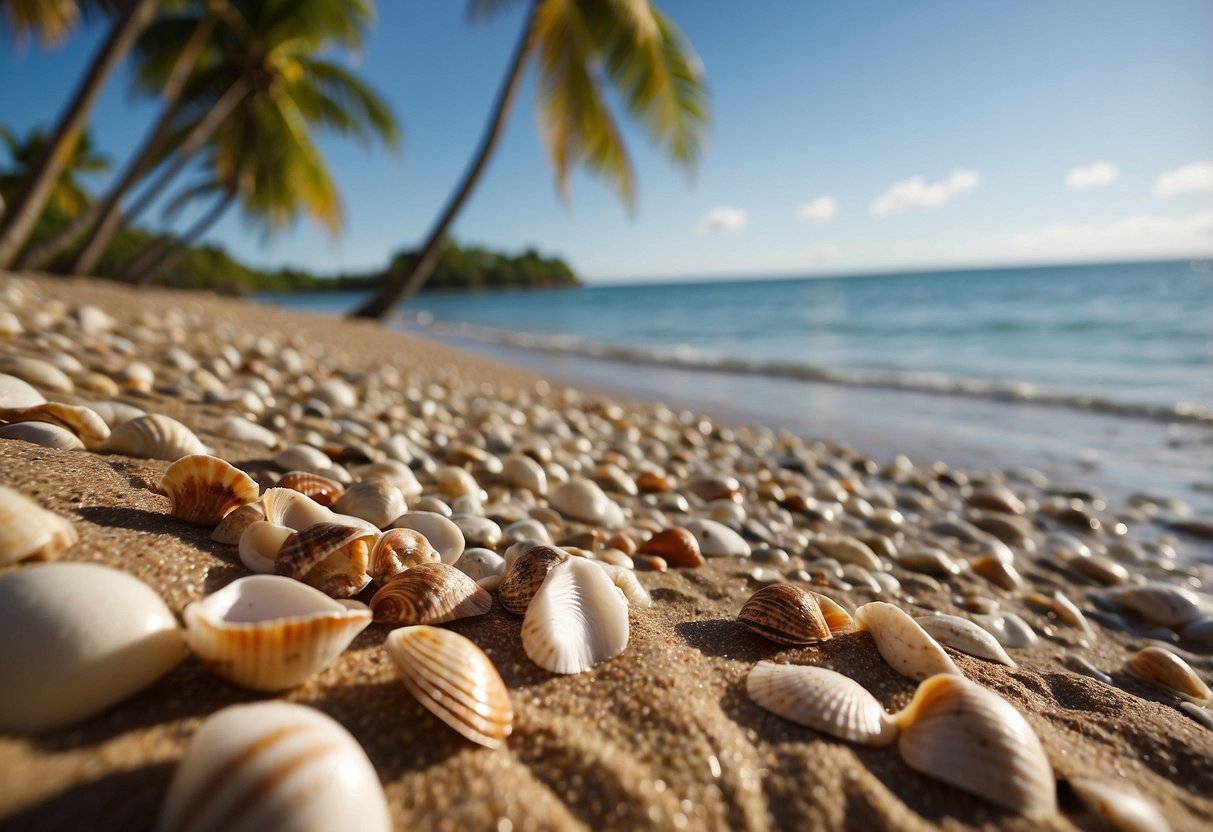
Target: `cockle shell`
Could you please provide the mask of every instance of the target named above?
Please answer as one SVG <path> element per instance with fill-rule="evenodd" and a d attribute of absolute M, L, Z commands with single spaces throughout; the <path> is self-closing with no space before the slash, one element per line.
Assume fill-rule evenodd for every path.
<path fill-rule="evenodd" d="M 576 477 L 559 486 L 550 494 L 549 501 L 552 508 L 569 518 L 591 524 L 611 528 L 616 528 L 623 525 L 624 519 L 622 509 L 606 495 L 598 484 L 584 477 Z"/>
<path fill-rule="evenodd" d="M 573 674 L 588 670 L 596 664 L 618 655 L 626 647 L 629 634 L 628 605 L 622 593 L 596 564 L 583 558 L 570 558 L 552 568 L 527 608 L 522 627 L 523 647 L 529 658 L 542 668 L 554 673 Z"/>
<path fill-rule="evenodd" d="M 45 509 L 19 492 L 5 486 L 0 486 L 0 566 L 6 565 L 28 559 L 53 559 L 77 541 L 77 534 L 71 522 L 60 515 Z"/>
<path fill-rule="evenodd" d="M 877 601 L 862 605 L 855 612 L 854 618 L 856 626 L 871 634 L 881 655 L 887 663 L 900 673 L 912 679 L 921 680 L 936 674 L 960 674 L 959 670 L 938 643 L 911 617 L 901 609 L 889 603 Z"/>
<path fill-rule="evenodd" d="M 219 458 L 206 455 L 189 455 L 178 460 L 169 467 L 159 485 L 171 500 L 170 514 L 175 518 L 197 525 L 214 525 L 239 506 L 251 503 L 258 499 L 259 489 L 255 481 L 247 474 Z"/>
<path fill-rule="evenodd" d="M 1176 654 L 1159 646 L 1149 646 L 1137 652 L 1126 663 L 1125 667 L 1127 671 L 1141 679 L 1161 685 L 1191 700 L 1206 701 L 1213 700 L 1213 690 L 1200 678 L 1189 664 Z"/>
<path fill-rule="evenodd" d="M 357 594 L 370 583 L 369 564 L 369 545 L 376 535 L 368 529 L 347 526 L 337 523 L 317 523 L 294 533 L 284 541 L 275 558 L 275 572 L 280 575 L 296 579 L 316 588 L 334 598 L 347 598 Z"/>
<path fill-rule="evenodd" d="M 737 620 L 743 623 L 752 631 L 770 640 L 781 644 L 802 645 L 820 642 L 831 638 L 832 634 L 814 594 L 794 584 L 772 584 L 753 593 L 738 613 Z"/>
<path fill-rule="evenodd" d="M 492 596 L 469 577 L 452 566 L 439 562 L 421 563 L 393 577 L 375 593 L 370 602 L 375 621 L 395 625 L 435 624 L 485 614 L 492 608 Z"/>
<path fill-rule="evenodd" d="M 750 698 L 762 708 L 791 721 L 843 740 L 871 747 L 885 747 L 893 743 L 897 735 L 897 726 L 878 700 L 854 680 L 837 672 L 820 667 L 779 664 L 763 661 L 754 666 L 747 678 L 747 691 Z"/>
<path fill-rule="evenodd" d="M 910 704 L 894 718 L 901 730 L 898 745 L 901 756 L 909 767 L 1030 818 L 1046 818 L 1057 812 L 1053 770 L 1036 735 L 1022 714 L 1001 696 L 958 675 L 939 674 L 920 684 Z"/>
<path fill-rule="evenodd" d="M 369 571 L 374 581 L 381 585 L 385 583 L 395 576 L 421 563 L 440 562 L 439 553 L 431 547 L 427 539 L 421 533 L 411 529 L 400 528 L 388 530 L 379 536 L 373 544 L 369 557 Z"/>
<path fill-rule="evenodd" d="M 370 478 L 354 483 L 334 502 L 332 508 L 336 511 L 365 519 L 376 527 L 385 527 L 408 509 L 400 489 L 379 478 Z"/>
<path fill-rule="evenodd" d="M 0 420 L 8 423 L 37 422 L 53 424 L 70 431 L 87 447 L 95 447 L 108 438 L 111 430 L 99 414 L 90 408 L 54 402 L 49 402 L 31 406 L 15 408 L 7 407 L 0 408 Z"/>
<path fill-rule="evenodd" d="M 1169 832 L 1170 826 L 1156 807 L 1137 792 L 1127 783 L 1118 781 L 1114 776 L 1104 777 L 1068 777 L 1067 781 L 1071 790 L 1082 802 L 1090 812 L 1104 819 L 1118 832 Z"/>
<path fill-rule="evenodd" d="M 98 448 L 101 453 L 114 453 L 140 458 L 161 459 L 173 461 L 190 454 L 207 454 L 208 450 L 193 432 L 181 422 L 161 414 L 148 414 L 119 424 Z"/>
<path fill-rule="evenodd" d="M 508 611 L 516 615 L 524 615 L 534 596 L 552 569 L 569 559 L 570 554 L 562 549 L 541 544 L 532 544 L 523 549 L 511 563 L 508 554 L 506 560 L 507 566 L 498 589 L 498 598 L 502 606 Z"/>
<path fill-rule="evenodd" d="M 83 450 L 85 446 L 78 436 L 69 430 L 56 424 L 34 421 L 24 421 L 0 426 L 0 439 L 18 440 L 53 449 L 66 451 Z"/>
<path fill-rule="evenodd" d="M 508 690 L 492 661 L 474 642 L 455 632 L 437 627 L 418 625 L 395 629 L 385 640 L 384 649 L 399 669 L 406 688 L 426 708 L 467 739 L 490 748 L 499 747 L 512 731 L 513 709 Z"/>
<path fill-rule="evenodd" d="M 694 518 L 686 523 L 685 528 L 696 538 L 702 555 L 706 557 L 749 557 L 751 553 L 751 546 L 740 534 L 721 523 L 707 518 Z"/>
<path fill-rule="evenodd" d="M 285 474 L 275 483 L 275 487 L 291 489 L 307 496 L 319 505 L 330 509 L 334 502 L 341 497 L 345 490 L 345 486 L 337 481 L 321 475 L 303 471 L 293 471 Z"/>
<path fill-rule="evenodd" d="M 452 564 L 458 560 L 465 548 L 465 540 L 458 526 L 448 518 L 434 512 L 422 511 L 410 511 L 402 514 L 389 525 L 394 528 L 411 528 L 424 535 L 434 549 L 438 551 L 443 563 Z"/>
<path fill-rule="evenodd" d="M 937 613 L 915 616 L 915 621 L 931 636 L 942 644 L 969 655 L 1003 664 L 1012 668 L 1017 668 L 1017 664 L 990 633 L 972 622 L 960 617 Z"/>
<path fill-rule="evenodd" d="M 157 823 L 157 832 L 263 832 L 270 829 L 309 832 L 348 829 L 360 832 L 392 832 L 392 821 L 377 773 L 360 745 L 339 723 L 315 709 L 292 703 L 274 701 L 226 707 L 209 717 L 197 730 L 174 774 Z"/>
<path fill-rule="evenodd" d="M 660 531 L 638 547 L 637 552 L 641 554 L 649 554 L 661 556 L 670 567 L 699 567 L 705 562 L 696 537 L 685 528 L 670 528 Z"/>
<path fill-rule="evenodd" d="M 221 590 L 188 605 L 183 612 L 189 646 L 197 656 L 215 672 L 240 685 L 259 690 L 274 691 L 297 687 L 327 667 L 371 621 L 371 611 L 361 602 L 332 599 L 316 589 L 282 576 L 257 575 L 238 579 Z"/>
<path fill-rule="evenodd" d="M 0 700 L 0 731 L 39 731 L 66 726 L 100 712 L 156 681 L 179 663 L 186 654 L 181 632 L 173 615 L 153 589 L 128 574 L 106 566 L 83 563 L 32 564 L 0 580 Z"/>

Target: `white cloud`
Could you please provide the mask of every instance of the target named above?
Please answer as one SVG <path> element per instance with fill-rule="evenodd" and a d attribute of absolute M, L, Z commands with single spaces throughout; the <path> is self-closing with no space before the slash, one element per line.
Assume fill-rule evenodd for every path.
<path fill-rule="evenodd" d="M 1110 184 L 1118 178 L 1119 172 L 1116 165 L 1102 160 L 1088 166 L 1072 168 L 1067 174 L 1066 179 L 1067 186 L 1072 189 L 1082 189 Z"/>
<path fill-rule="evenodd" d="M 840 247 L 834 244 L 826 243 L 814 247 L 808 252 L 811 263 L 822 264 L 834 261 L 838 259 L 842 253 Z"/>
<path fill-rule="evenodd" d="M 838 201 L 833 195 L 824 195 L 803 204 L 797 209 L 797 219 L 821 223 L 829 222 L 836 218 L 838 211 Z"/>
<path fill-rule="evenodd" d="M 1153 239 L 1213 235 L 1213 211 L 1203 211 L 1184 218 L 1177 219 L 1142 215 L 1107 224 L 1057 224 L 1037 231 L 1019 234 L 1013 238 L 1017 247 L 1033 249 L 1046 247 L 1135 242 Z"/>
<path fill-rule="evenodd" d="M 1167 197 L 1190 191 L 1213 190 L 1213 162 L 1194 162 L 1172 171 L 1165 172 L 1157 178 L 1155 186 L 1155 193 L 1159 196 Z"/>
<path fill-rule="evenodd" d="M 920 176 L 896 182 L 886 192 L 875 199 L 871 204 L 870 210 L 872 214 L 877 216 L 899 213 L 913 208 L 934 207 L 941 205 L 958 195 L 975 189 L 981 181 L 980 173 L 970 170 L 954 170 L 946 180 L 932 183 L 928 183 Z"/>
<path fill-rule="evenodd" d="M 741 209 L 725 206 L 719 206 L 710 210 L 698 223 L 697 229 L 700 234 L 719 233 L 728 233 L 738 231 L 747 224 L 747 214 Z"/>

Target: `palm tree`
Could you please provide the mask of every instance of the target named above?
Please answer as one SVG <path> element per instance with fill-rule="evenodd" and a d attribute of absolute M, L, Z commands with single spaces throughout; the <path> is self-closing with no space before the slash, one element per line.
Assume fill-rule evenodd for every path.
<path fill-rule="evenodd" d="M 84 211 L 93 202 L 79 180 L 79 176 L 105 173 L 110 167 L 109 159 L 95 149 L 90 135 L 86 130 L 79 139 L 47 197 L 47 208 L 59 217 L 72 217 Z M 6 205 L 20 193 L 36 162 L 45 153 L 46 137 L 42 130 L 34 127 L 23 141 L 7 128 L 0 127 L 0 139 L 7 147 L 14 167 L 0 174 L 0 205 Z"/>
<path fill-rule="evenodd" d="M 635 183 L 627 152 L 604 96 L 603 81 L 610 83 L 625 100 L 629 113 L 643 123 L 651 139 L 677 164 L 692 167 L 707 137 L 708 107 L 700 63 L 678 29 L 648 0 L 531 0 L 526 20 L 482 138 L 470 164 L 410 266 L 387 276 L 371 297 L 351 314 L 356 317 L 383 318 L 394 306 L 408 300 L 421 288 L 436 264 L 448 231 L 472 192 L 498 143 L 530 59 L 538 64 L 537 108 L 558 186 L 567 199 L 569 171 L 580 163 L 612 183 L 629 209 L 634 206 Z M 473 17 L 505 5 L 501 0 L 473 0 Z"/>
<path fill-rule="evenodd" d="M 32 34 L 44 48 L 59 46 L 79 21 L 82 12 L 75 0 L 5 0 L 2 5 L 5 23 L 11 31 L 11 38 L 19 48 Z"/>
<path fill-rule="evenodd" d="M 49 136 L 45 152 L 35 166 L 25 188 L 5 215 L 0 228 L 0 269 L 9 267 L 28 239 L 66 162 L 70 157 L 90 114 L 108 78 L 130 51 L 138 35 L 152 19 L 158 0 L 129 0 L 121 13 L 116 16 L 105 41 L 90 63 L 89 67 Z M 9 0 L 5 7 L 11 13 L 13 0 Z M 32 5 L 23 1 L 22 7 Z"/>

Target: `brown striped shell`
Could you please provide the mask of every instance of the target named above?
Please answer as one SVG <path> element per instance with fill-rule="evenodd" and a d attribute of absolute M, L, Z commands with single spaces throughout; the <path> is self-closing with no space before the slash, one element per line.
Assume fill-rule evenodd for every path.
<path fill-rule="evenodd" d="M 440 562 L 440 555 L 429 543 L 428 539 L 416 530 L 403 528 L 389 530 L 378 537 L 371 549 L 369 560 L 369 571 L 373 580 L 382 585 L 395 576 L 423 563 Z"/>
<path fill-rule="evenodd" d="M 306 495 L 322 506 L 329 507 L 344 493 L 345 487 L 337 481 L 321 475 L 302 471 L 291 471 L 281 477 L 276 483 L 276 487 L 292 489 Z"/>
<path fill-rule="evenodd" d="M 756 591 L 746 602 L 736 618 L 754 632 L 772 641 L 783 644 L 796 645 L 811 644 L 827 640 L 833 636 L 816 596 L 807 590 L 791 584 L 774 584 Z"/>
<path fill-rule="evenodd" d="M 374 533 L 365 529 L 333 523 L 317 523 L 290 535 L 282 545 L 275 559 L 275 573 L 297 579 L 335 598 L 349 598 L 362 590 L 371 580 L 368 570 L 368 547 Z"/>
<path fill-rule="evenodd" d="M 488 613 L 492 605 L 492 596 L 464 573 L 449 565 L 438 562 L 420 564 L 394 577 L 375 593 L 371 600 L 370 605 L 375 621 L 395 625 L 435 624 Z"/>
<path fill-rule="evenodd" d="M 692 533 L 682 528 L 669 528 L 659 532 L 638 547 L 638 553 L 660 556 L 670 567 L 700 567 L 705 562 L 698 541 Z"/>
<path fill-rule="evenodd" d="M 568 560 L 570 555 L 561 549 L 547 545 L 537 544 L 523 551 L 506 571 L 498 588 L 498 598 L 502 606 L 508 611 L 517 615 L 524 615 L 529 604 L 550 571 L 556 566 Z"/>
<path fill-rule="evenodd" d="M 239 506 L 251 503 L 258 499 L 259 489 L 255 481 L 247 474 L 219 458 L 206 455 L 191 455 L 179 459 L 170 466 L 159 485 L 171 500 L 170 514 L 175 518 L 197 525 L 214 525 Z"/>

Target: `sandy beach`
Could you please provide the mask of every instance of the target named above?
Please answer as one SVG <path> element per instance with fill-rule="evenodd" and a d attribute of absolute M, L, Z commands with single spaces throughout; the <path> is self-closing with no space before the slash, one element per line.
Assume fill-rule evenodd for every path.
<path fill-rule="evenodd" d="M 489 655 L 510 691 L 514 731 L 500 749 L 479 748 L 448 728 L 409 695 L 382 646 L 390 627 L 372 623 L 328 669 L 279 696 L 248 690 L 219 677 L 193 657 L 114 707 L 61 730 L 0 736 L 0 828 L 152 828 L 177 765 L 202 720 L 226 706 L 275 698 L 312 707 L 339 721 L 366 750 L 398 829 L 1076 829 L 1147 828 L 1111 824 L 1078 795 L 1089 780 L 1142 796 L 1175 831 L 1213 826 L 1213 716 L 1165 688 L 1125 671 L 1126 660 L 1143 647 L 1160 644 L 1186 660 L 1200 679 L 1213 680 L 1213 637 L 1207 619 L 1166 627 L 1114 601 L 1118 588 L 1148 581 L 1181 588 L 1203 602 L 1213 569 L 1207 557 L 1213 519 L 1164 501 L 1109 499 L 1053 484 L 1029 471 L 965 470 L 916 456 L 868 458 L 828 442 L 567 388 L 528 371 L 370 324 L 271 309 L 236 300 L 75 280 L 0 274 L 0 312 L 11 311 L 21 328 L 0 339 L 0 359 L 21 356 L 79 365 L 71 392 L 41 389 L 48 400 L 79 404 L 115 399 L 182 421 L 214 452 L 269 487 L 284 470 L 272 462 L 280 447 L 315 442 L 354 475 L 394 434 L 410 435 L 423 498 L 456 503 L 457 494 L 434 477 L 436 466 L 465 467 L 488 494 L 481 510 L 501 530 L 530 515 L 544 524 L 553 540 L 597 555 L 699 518 L 721 519 L 741 531 L 749 556 L 710 557 L 700 567 L 635 572 L 653 604 L 628 608 L 629 636 L 624 652 L 579 675 L 550 674 L 529 659 L 521 643 L 522 620 L 495 603 L 489 613 L 441 625 L 468 637 Z M 1007 648 L 1018 668 L 947 650 L 960 673 L 1013 704 L 1037 734 L 1056 778 L 1059 809 L 1048 818 L 1027 818 L 914 769 L 892 748 L 862 748 L 788 721 L 757 705 L 747 693 L 747 675 L 760 660 L 828 667 L 856 680 L 893 713 L 909 703 L 918 683 L 892 669 L 867 631 L 843 631 L 814 646 L 785 646 L 762 638 L 736 620 L 752 593 L 774 582 L 812 587 L 850 611 L 871 601 L 888 601 L 913 615 L 1014 613 L 1032 628 L 1033 645 Z M 170 461 L 0 439 L 0 482 L 73 522 L 79 538 L 59 560 L 101 563 L 129 573 L 155 590 L 174 614 L 247 573 L 234 547 L 213 542 L 210 529 L 175 520 L 158 485 Z M 547 448 L 549 480 L 596 476 L 624 517 L 615 530 L 557 513 L 545 495 L 522 495 L 497 477 L 490 459 Z M 285 393 L 300 376 L 342 379 L 357 397 L 322 414 Z M 973 566 L 992 550 L 1007 550 L 1024 583 L 1003 589 Z M 275 448 L 230 438 L 229 419 L 249 414 L 275 433 Z M 880 561 L 874 570 L 828 560 L 839 539 L 860 540 Z M 1083 612 L 1086 629 L 1046 603 L 1057 592 Z M 664 486 L 636 495 L 637 476 L 660 470 Z M 82 329 L 81 307 L 103 311 L 112 321 Z M 126 370 L 145 362 L 154 377 L 143 391 Z M 286 349 L 302 357 L 305 371 L 283 370 Z M 911 556 L 941 548 L 952 566 Z M 179 351 L 196 359 L 210 378 L 186 368 Z M 30 566 L 5 566 L 0 581 Z"/>

